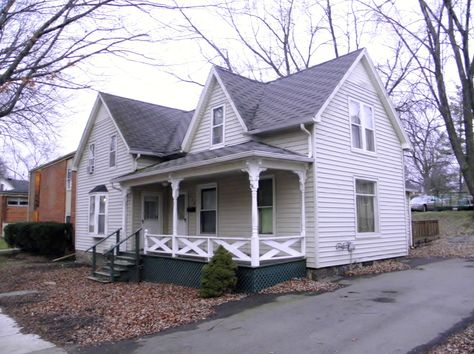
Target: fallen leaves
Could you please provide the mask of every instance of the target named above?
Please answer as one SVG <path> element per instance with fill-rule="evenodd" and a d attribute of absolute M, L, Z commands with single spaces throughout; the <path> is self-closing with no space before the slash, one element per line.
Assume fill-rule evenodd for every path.
<path fill-rule="evenodd" d="M 344 275 L 349 276 L 356 276 L 378 274 L 396 271 L 401 271 L 405 270 L 410 269 L 410 266 L 406 264 L 396 260 L 385 260 L 383 261 L 374 261 L 372 265 L 366 266 L 361 265 L 363 264 L 357 264 L 349 266 L 347 270 L 344 273 Z"/>
<path fill-rule="evenodd" d="M 474 236 L 459 236 L 457 237 L 447 237 L 436 240 L 426 245 L 421 246 L 411 250 L 410 251 L 409 257 L 416 258 L 443 257 L 441 258 L 456 257 L 467 258 L 474 257 Z"/>
<path fill-rule="evenodd" d="M 452 336 L 443 344 L 433 349 L 428 352 L 430 354 L 447 354 L 445 353 L 454 354 L 465 354 L 474 352 L 474 325 L 471 325 L 464 330 Z"/>
<path fill-rule="evenodd" d="M 299 279 L 294 279 L 280 283 L 272 287 L 265 289 L 260 292 L 262 294 L 277 294 L 292 293 L 305 292 L 318 293 L 334 291 L 342 286 L 335 283 L 328 282 L 324 281 L 315 281 L 304 278 L 297 278 Z"/>

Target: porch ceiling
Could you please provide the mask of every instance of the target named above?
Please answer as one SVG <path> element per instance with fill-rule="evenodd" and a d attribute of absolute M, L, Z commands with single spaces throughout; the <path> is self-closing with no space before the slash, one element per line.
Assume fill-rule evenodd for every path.
<path fill-rule="evenodd" d="M 180 158 L 153 165 L 129 174 L 117 178 L 113 181 L 131 185 L 136 185 L 154 182 L 167 181 L 171 175 L 174 177 L 185 178 L 215 174 L 238 170 L 246 167 L 246 163 L 250 160 L 258 160 L 262 167 L 273 169 L 289 170 L 292 171 L 305 169 L 309 163 L 313 161 L 311 158 L 280 148 L 252 141 L 247 143 L 189 154 Z"/>

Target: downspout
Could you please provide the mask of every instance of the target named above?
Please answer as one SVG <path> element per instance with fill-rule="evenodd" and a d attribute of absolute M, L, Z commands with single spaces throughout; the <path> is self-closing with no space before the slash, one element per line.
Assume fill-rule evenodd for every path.
<path fill-rule="evenodd" d="M 308 135 L 308 157 L 312 158 L 313 156 L 313 150 L 312 135 L 310 131 L 306 129 L 305 125 L 304 124 L 300 124 L 300 129 L 305 133 Z"/>

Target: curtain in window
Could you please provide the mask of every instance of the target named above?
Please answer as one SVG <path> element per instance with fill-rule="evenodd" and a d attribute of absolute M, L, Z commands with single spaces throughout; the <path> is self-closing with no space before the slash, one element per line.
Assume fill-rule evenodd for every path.
<path fill-rule="evenodd" d="M 104 196 L 100 196 L 99 199 L 99 204 L 98 223 L 98 234 L 104 234 L 105 232 L 105 221 L 106 213 L 105 215 L 106 201 L 106 197 Z"/>
<path fill-rule="evenodd" d="M 361 123 L 362 124 L 360 116 L 360 107 L 359 103 L 351 100 L 349 102 L 349 112 L 351 120 L 352 140 L 352 146 L 356 148 L 362 148 Z"/>
<path fill-rule="evenodd" d="M 375 183 L 370 181 L 356 180 L 356 192 L 357 214 L 357 218 L 358 232 L 375 232 Z"/>
<path fill-rule="evenodd" d="M 94 232 L 95 218 L 95 197 L 93 196 L 90 197 L 89 214 L 89 232 L 93 233 Z"/>
<path fill-rule="evenodd" d="M 217 198 L 216 189 L 214 188 L 201 189 L 201 202 L 200 221 L 201 233 L 206 233 L 215 234 L 216 232 Z"/>

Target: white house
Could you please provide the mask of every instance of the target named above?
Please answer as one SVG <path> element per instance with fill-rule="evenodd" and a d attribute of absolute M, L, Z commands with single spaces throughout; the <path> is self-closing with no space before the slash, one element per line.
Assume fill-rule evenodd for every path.
<path fill-rule="evenodd" d="M 121 227 L 121 239 L 141 228 L 139 248 L 143 259 L 143 278 L 196 285 L 201 267 L 212 255 L 218 245 L 224 246 L 239 264 L 239 281 L 245 289 L 257 290 L 302 273 L 307 270 L 407 255 L 409 244 L 408 211 L 406 207 L 403 150 L 409 148 L 407 137 L 366 51 L 362 49 L 283 78 L 265 83 L 254 81 L 218 67 L 212 69 L 195 111 L 187 112 L 99 93 L 73 164 L 78 171 L 76 249 L 83 252 L 99 241 L 105 240 L 95 249 L 105 251 L 117 242 L 116 236 L 103 239 Z M 121 246 L 132 250 L 135 244 L 128 241 Z"/>

